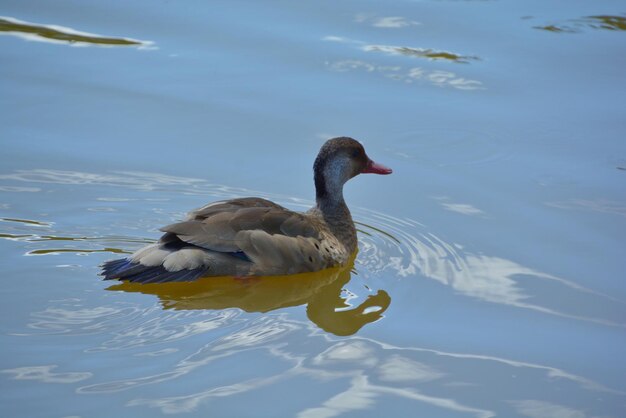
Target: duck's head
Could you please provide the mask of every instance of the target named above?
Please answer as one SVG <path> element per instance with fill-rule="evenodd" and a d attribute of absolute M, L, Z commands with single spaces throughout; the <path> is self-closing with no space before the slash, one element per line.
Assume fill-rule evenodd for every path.
<path fill-rule="evenodd" d="M 325 199 L 342 196 L 342 187 L 345 182 L 359 174 L 365 173 L 382 174 L 384 175 L 393 173 L 391 169 L 375 162 L 368 157 L 361 143 L 349 137 L 340 137 L 329 139 L 321 148 L 314 164 L 314 174 L 317 199 Z"/>

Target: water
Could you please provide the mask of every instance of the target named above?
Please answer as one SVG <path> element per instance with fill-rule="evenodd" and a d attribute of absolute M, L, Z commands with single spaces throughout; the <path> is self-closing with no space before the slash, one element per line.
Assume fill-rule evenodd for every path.
<path fill-rule="evenodd" d="M 1 326 L 0 399 L 4 415 L 18 417 L 106 417 L 110 416 L 323 417 L 622 417 L 626 411 L 626 287 L 624 283 L 626 220 L 625 18 L 623 1 L 541 1 L 291 2 L 36 2 L 4 0 L 0 6 L 0 144 L 0 246 L 4 282 Z M 362 176 L 347 184 L 346 197 L 359 228 L 360 251 L 352 265 L 322 274 L 243 281 L 228 278 L 191 284 L 140 286 L 99 281 L 98 264 L 133 251 L 158 238 L 158 229 L 211 200 L 256 195 L 299 210 L 313 204 L 312 161 L 324 139 L 345 134 L 363 140 L 370 157 L 395 169 L 392 176 Z"/>

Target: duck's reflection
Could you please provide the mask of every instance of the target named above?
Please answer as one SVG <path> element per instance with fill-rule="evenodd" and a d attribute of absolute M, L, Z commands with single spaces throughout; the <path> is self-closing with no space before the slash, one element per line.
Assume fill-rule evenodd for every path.
<path fill-rule="evenodd" d="M 239 308 L 247 312 L 269 312 L 277 309 L 307 304 L 306 311 L 309 319 L 322 329 L 336 335 L 345 336 L 354 334 L 365 325 L 380 319 L 392 300 L 384 289 L 370 296 L 357 306 L 351 306 L 342 291 L 345 285 L 350 281 L 354 258 L 347 266 L 317 272 L 286 276 L 273 276 L 244 279 L 229 277 L 210 277 L 201 279 L 195 282 L 181 283 L 143 284 L 124 282 L 111 286 L 107 290 L 144 293 L 158 296 L 164 309 L 186 310 Z"/>

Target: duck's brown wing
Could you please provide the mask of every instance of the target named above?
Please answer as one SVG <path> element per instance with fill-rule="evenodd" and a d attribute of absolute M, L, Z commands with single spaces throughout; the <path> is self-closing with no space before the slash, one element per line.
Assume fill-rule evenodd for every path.
<path fill-rule="evenodd" d="M 255 265 L 253 274 L 280 274 L 319 270 L 333 264 L 321 250 L 322 231 L 312 218 L 285 208 L 267 200 L 258 198 L 246 198 L 212 203 L 189 214 L 188 220 L 160 228 L 164 232 L 175 235 L 184 242 L 213 251 L 231 253 L 243 252 Z"/>
<path fill-rule="evenodd" d="M 234 212 L 240 209 L 249 208 L 273 208 L 287 210 L 289 210 L 271 201 L 265 199 L 254 197 L 250 197 L 246 198 L 240 198 L 222 201 L 218 201 L 210 203 L 189 213 L 187 219 L 188 220 L 203 220 L 217 213 L 226 212 Z"/>

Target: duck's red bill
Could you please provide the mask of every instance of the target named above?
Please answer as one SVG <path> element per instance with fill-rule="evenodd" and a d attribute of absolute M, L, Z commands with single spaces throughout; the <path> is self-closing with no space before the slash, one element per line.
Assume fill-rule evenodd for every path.
<path fill-rule="evenodd" d="M 371 160 L 369 160 L 367 166 L 363 169 L 362 173 L 369 173 L 385 175 L 390 174 L 392 173 L 392 169 L 385 166 L 381 164 L 375 162 Z"/>

